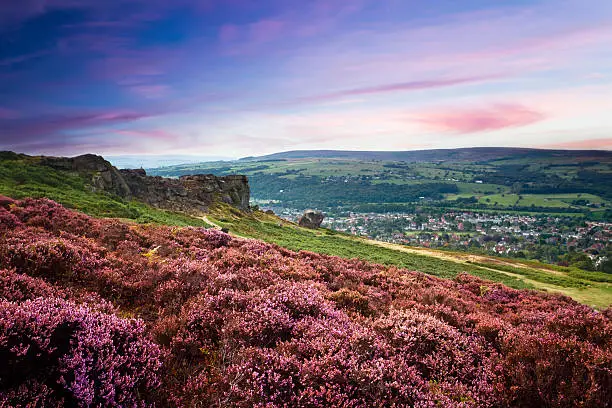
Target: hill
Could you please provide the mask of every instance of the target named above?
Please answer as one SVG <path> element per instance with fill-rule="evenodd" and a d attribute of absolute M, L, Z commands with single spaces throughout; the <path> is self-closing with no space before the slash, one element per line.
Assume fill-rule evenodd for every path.
<path fill-rule="evenodd" d="M 498 148 L 475 148 L 400 152 L 301 151 L 282 153 L 246 160 L 179 165 L 149 170 L 151 174 L 172 177 L 199 172 L 209 172 L 220 175 L 240 173 L 249 176 L 252 195 L 256 200 L 277 202 L 283 206 L 300 209 L 315 207 L 329 212 L 340 211 L 355 211 L 386 212 L 404 209 L 412 210 L 416 204 L 447 208 L 574 214 L 612 219 L 612 212 L 606 213 L 612 199 L 612 151 L 574 151 Z M 585 201 L 580 195 L 591 195 Z M 557 194 L 566 197 L 548 197 Z"/>
<path fill-rule="evenodd" d="M 263 156 L 242 158 L 243 161 L 255 161 L 278 160 L 315 158 L 320 159 L 342 159 L 364 161 L 393 161 L 416 162 L 457 161 L 476 162 L 520 157 L 525 159 L 534 158 L 539 159 L 550 158 L 579 161 L 597 160 L 612 161 L 612 152 L 608 151 L 584 150 L 559 150 L 501 147 L 475 147 L 473 148 L 437 149 L 402 151 L 355 151 L 333 150 L 302 150 L 282 152 Z"/>
<path fill-rule="evenodd" d="M 404 269 L 303 251 L 295 252 L 259 241 L 236 238 L 215 230 L 127 224 L 117 220 L 91 218 L 45 199 L 16 201 L 2 197 L 0 204 L 0 351 L 4 363 L 0 369 L 0 405 L 19 406 L 35 403 L 41 406 L 291 406 L 590 407 L 606 407 L 612 399 L 610 366 L 612 362 L 612 316 L 609 309 L 599 313 L 564 296 L 514 289 L 461 273 L 451 281 Z M 216 216 L 238 216 L 239 210 L 221 205 Z"/>
<path fill-rule="evenodd" d="M 73 158 L 37 156 L 30 156 L 8 152 L 0 152 L 0 193 L 17 198 L 28 197 L 44 197 L 51 198 L 65 205 L 92 215 L 132 219 L 141 222 L 153 222 L 182 225 L 206 225 L 197 216 L 202 214 L 212 203 L 219 201 L 229 203 L 243 209 L 247 209 L 249 204 L 249 188 L 246 176 L 230 176 L 218 178 L 212 175 L 196 175 L 173 180 L 147 176 L 144 170 L 118 170 L 102 157 L 94 155 L 84 155 Z"/>
<path fill-rule="evenodd" d="M 238 173 L 248 175 L 254 204 L 294 221 L 306 208 L 318 208 L 326 213 L 325 227 L 392 243 L 522 259 L 531 259 L 564 266 L 574 266 L 587 271 L 595 270 L 612 271 L 612 164 L 611 152 L 488 148 L 406 152 L 411 155 L 427 154 L 432 161 L 413 162 L 372 160 L 372 155 L 360 158 L 352 152 L 339 152 L 348 156 L 343 158 L 321 158 L 320 155 L 338 156 L 337 152 L 292 152 L 250 160 L 182 165 L 149 170 L 151 174 L 172 177 L 199 172 L 208 172 L 219 175 Z M 393 152 L 397 159 L 405 152 Z"/>
<path fill-rule="evenodd" d="M 131 171 L 118 171 L 103 160 L 94 155 L 94 163 L 121 178 L 108 185 L 106 190 L 92 188 L 92 177 L 98 180 L 104 172 L 76 171 L 70 159 L 53 159 L 5 153 L 4 160 L 0 160 L 0 193 L 15 197 L 46 197 L 54 199 L 70 207 L 95 216 L 122 218 L 142 223 L 187 226 L 210 226 L 211 221 L 240 236 L 259 239 L 294 250 L 306 250 L 349 258 L 354 258 L 407 268 L 446 278 L 453 278 L 463 272 L 505 284 L 515 288 L 537 288 L 565 294 L 586 304 L 597 307 L 608 307 L 612 302 L 612 278 L 607 274 L 570 268 L 558 268 L 552 271 L 549 266 L 538 263 L 529 265 L 522 262 L 500 264 L 499 260 L 490 256 L 478 258 L 479 265 L 467 262 L 460 256 L 451 257 L 449 251 L 441 254 L 434 251 L 424 252 L 413 252 L 402 246 L 384 247 L 378 242 L 364 240 L 327 230 L 312 231 L 300 228 L 296 225 L 259 211 L 241 211 L 239 206 L 227 205 L 223 199 L 217 200 L 208 210 L 208 216 L 203 218 L 200 207 L 193 208 L 195 212 L 188 213 L 163 210 L 136 199 L 144 194 L 137 185 L 147 186 L 140 171 L 135 176 L 139 184 L 134 185 L 134 180 L 130 179 Z M 113 194 L 112 190 L 118 185 L 135 193 L 130 199 Z M 148 199 L 151 203 L 161 205 L 160 201 Z M 175 209 L 176 205 L 174 199 L 169 201 Z M 240 204 L 244 200 L 240 198 L 234 202 Z M 56 162 L 49 167 L 49 160 Z M 151 197 L 158 197 L 154 190 Z"/>
<path fill-rule="evenodd" d="M 521 289 L 538 289 L 566 295 L 592 307 L 605 308 L 612 306 L 612 274 L 593 271 L 586 271 L 573 267 L 560 267 L 539 262 L 516 259 L 507 259 L 485 255 L 411 247 L 377 241 L 324 229 L 313 230 L 302 228 L 296 224 L 260 211 L 245 213 L 227 206 L 219 205 L 212 208 L 206 219 L 217 226 L 225 228 L 235 235 L 244 238 L 253 238 L 297 251 L 305 250 L 323 254 L 339 256 L 343 258 L 358 259 L 423 272 L 437 277 L 454 279 L 459 275 L 465 273 L 484 279 L 502 283 L 510 287 Z"/>

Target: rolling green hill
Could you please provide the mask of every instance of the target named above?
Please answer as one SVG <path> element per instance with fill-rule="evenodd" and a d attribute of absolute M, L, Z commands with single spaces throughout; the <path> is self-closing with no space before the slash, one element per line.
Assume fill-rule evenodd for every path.
<path fill-rule="evenodd" d="M 463 209 L 565 214 L 578 215 L 593 219 L 612 220 L 612 152 L 598 151 L 571 151 L 499 148 L 476 148 L 406 152 L 298 151 L 232 161 L 181 165 L 149 170 L 151 174 L 173 177 L 200 172 L 208 172 L 219 175 L 240 173 L 249 176 L 253 198 L 260 200 L 270 200 L 287 207 L 300 209 L 316 207 L 329 212 L 338 210 L 383 212 L 390 211 L 412 211 L 415 205 Z"/>
<path fill-rule="evenodd" d="M 159 210 L 136 201 L 126 201 L 112 195 L 93 192 L 86 179 L 77 173 L 56 170 L 41 164 L 41 158 L 4 152 L 0 156 L 0 194 L 15 198 L 34 197 L 44 197 L 52 199 L 68 207 L 99 217 L 111 217 L 129 219 L 136 222 L 178 225 L 210 226 L 214 224 L 226 228 L 234 235 L 246 238 L 253 238 L 276 244 L 292 250 L 305 250 L 319 253 L 359 259 L 423 272 L 443 278 L 453 278 L 463 272 L 518 288 L 539 289 L 566 294 L 581 302 L 598 307 L 608 307 L 612 302 L 612 284 L 610 275 L 596 272 L 586 272 L 571 268 L 556 268 L 535 262 L 521 262 L 481 256 L 468 257 L 464 254 L 420 249 L 372 241 L 324 229 L 309 230 L 260 211 L 242 212 L 228 205 L 220 204 L 213 207 L 207 219 L 194 218 L 183 214 Z"/>
<path fill-rule="evenodd" d="M 501 147 L 475 147 L 473 148 L 437 149 L 402 151 L 355 151 L 333 150 L 302 150 L 283 152 L 257 157 L 249 157 L 240 159 L 246 161 L 259 161 L 264 160 L 318 158 L 323 159 L 344 159 L 366 161 L 394 161 L 417 162 L 442 161 L 457 161 L 476 162 L 484 160 L 506 159 L 518 157 L 544 159 L 575 160 L 581 161 L 588 160 L 611 160 L 612 152 L 591 150 L 561 150 Z"/>

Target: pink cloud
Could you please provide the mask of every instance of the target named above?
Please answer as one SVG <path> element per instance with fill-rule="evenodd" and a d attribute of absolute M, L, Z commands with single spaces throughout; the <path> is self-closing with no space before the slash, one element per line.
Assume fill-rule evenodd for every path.
<path fill-rule="evenodd" d="M 178 136 L 174 134 L 161 130 L 119 130 L 114 132 L 116 134 L 133 138 L 142 139 L 153 139 L 165 141 L 174 141 L 178 140 Z"/>
<path fill-rule="evenodd" d="M 426 113 L 419 115 L 412 120 L 421 123 L 433 131 L 457 133 L 474 133 L 486 131 L 505 129 L 504 128 L 525 126 L 539 122 L 547 117 L 542 113 L 517 104 L 496 104 L 486 108 L 463 109 L 465 108 L 451 109 L 446 109 L 439 111 Z"/>
<path fill-rule="evenodd" d="M 244 25 L 225 24 L 219 29 L 218 36 L 221 45 L 224 49 L 225 53 L 232 55 L 245 55 L 252 54 L 260 50 L 261 47 L 268 43 L 277 41 L 289 35 L 292 23 L 279 19 L 265 19 Z"/>
<path fill-rule="evenodd" d="M 77 112 L 70 114 L 41 116 L 41 117 L 18 118 L 6 120 L 3 124 L 0 134 L 0 144 L 10 147 L 17 147 L 28 144 L 41 139 L 47 140 L 51 143 L 56 142 L 59 146 L 68 139 L 77 139 L 81 136 L 73 134 L 73 132 L 81 132 L 88 129 L 97 129 L 124 124 L 155 116 L 154 112 L 141 112 L 114 110 L 96 111 Z"/>
<path fill-rule="evenodd" d="M 272 41 L 281 38 L 287 23 L 283 21 L 279 20 L 261 20 L 256 22 L 249 25 L 249 37 L 250 41 L 257 43 L 263 43 Z"/>
<path fill-rule="evenodd" d="M 612 150 L 612 138 L 600 138 L 596 139 L 587 139 L 556 143 L 549 144 L 539 147 L 544 148 L 552 148 L 575 149 L 591 149 L 608 150 Z"/>
<path fill-rule="evenodd" d="M 241 25 L 229 24 L 224 25 L 219 29 L 218 37 L 224 52 L 231 55 L 246 55 L 255 53 L 263 50 L 263 45 L 273 42 L 286 43 L 286 39 L 297 39 L 319 35 L 334 28 L 340 20 L 351 14 L 361 11 L 368 0 L 315 0 L 307 2 L 278 2 L 284 5 L 274 14 L 260 20 Z"/>
<path fill-rule="evenodd" d="M 222 43 L 228 43 L 236 41 L 240 38 L 240 29 L 237 25 L 231 24 L 225 24 L 220 28 L 219 33 L 219 38 Z"/>

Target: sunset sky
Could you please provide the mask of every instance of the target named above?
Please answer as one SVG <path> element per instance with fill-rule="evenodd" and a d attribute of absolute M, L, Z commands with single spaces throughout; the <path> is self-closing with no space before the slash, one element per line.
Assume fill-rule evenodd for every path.
<path fill-rule="evenodd" d="M 92 152 L 100 154 L 184 154 L 237 157 L 298 149 L 399 150 L 480 146 L 514 146 L 579 149 L 612 149 L 612 0 L 601 0 L 179 0 L 0 0 L 0 149 L 39 154 L 70 155 Z"/>

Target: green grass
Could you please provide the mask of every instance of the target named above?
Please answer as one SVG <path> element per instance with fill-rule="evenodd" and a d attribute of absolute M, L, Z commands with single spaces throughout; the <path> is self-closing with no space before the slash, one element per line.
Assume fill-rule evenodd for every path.
<path fill-rule="evenodd" d="M 498 263 L 493 257 L 490 263 L 468 263 L 460 259 L 466 254 L 460 253 L 456 261 L 428 255 L 423 255 L 382 246 L 353 236 L 323 229 L 313 230 L 304 229 L 275 217 L 259 212 L 246 214 L 225 205 L 220 205 L 212 209 L 210 217 L 221 226 L 228 228 L 231 232 L 240 236 L 257 239 L 276 244 L 295 251 L 304 250 L 347 258 L 356 258 L 371 262 L 418 271 L 442 278 L 452 278 L 463 272 L 488 280 L 499 282 L 516 289 L 538 289 L 565 294 L 583 303 L 596 307 L 604 308 L 612 305 L 612 286 L 609 277 L 604 273 L 579 271 L 569 268 L 562 272 L 549 268 L 549 272 L 542 268 L 538 268 L 539 263 L 529 266 L 521 267 Z M 445 255 L 453 255 L 450 251 L 444 251 Z"/>
<path fill-rule="evenodd" d="M 498 270 L 509 272 L 527 277 L 528 279 L 547 284 L 558 286 L 565 288 L 584 288 L 592 286 L 592 282 L 570 276 L 560 273 L 550 273 L 530 268 L 516 267 L 504 264 L 488 263 L 478 263 L 474 262 L 473 265 L 488 267 L 493 267 Z"/>
<path fill-rule="evenodd" d="M 579 206 L 573 205 L 573 201 L 582 199 L 594 204 L 600 204 L 606 202 L 602 198 L 591 194 L 508 194 L 498 194 L 479 196 L 479 204 L 483 204 L 491 206 L 497 205 L 501 207 L 513 207 L 511 206 L 528 207 L 532 206 L 539 207 L 545 207 L 553 209 L 558 208 L 568 208 L 572 207 L 579 208 L 589 208 L 584 206 Z M 450 199 L 456 197 L 448 197 Z"/>
<path fill-rule="evenodd" d="M 525 280 L 537 288 L 562 293 L 573 298 L 582 303 L 595 307 L 606 308 L 612 306 L 612 276 L 599 272 L 590 272 L 571 269 L 564 273 L 560 271 L 551 272 L 547 272 L 541 269 L 525 267 L 516 267 L 495 263 L 473 263 L 473 265 L 485 267 L 489 267 L 512 274 L 514 276 L 523 276 Z"/>
<path fill-rule="evenodd" d="M 94 192 L 80 175 L 64 171 L 59 171 L 39 164 L 37 158 L 32 157 L 26 158 L 19 156 L 0 156 L 0 194 L 18 199 L 27 197 L 38 198 L 44 197 L 56 201 L 69 208 L 74 209 L 95 217 L 106 217 L 128 219 L 140 223 L 150 223 L 183 226 L 196 226 L 209 227 L 207 223 L 200 219 L 183 214 L 157 209 L 137 201 L 126 201 L 112 195 Z"/>
<path fill-rule="evenodd" d="M 549 266 L 550 273 L 538 265 L 523 268 L 496 263 L 471 264 L 464 261 L 419 254 L 378 245 L 363 239 L 323 229 L 307 230 L 273 216 L 258 212 L 247 214 L 222 203 L 212 209 L 211 218 L 237 235 L 258 239 L 298 251 L 304 250 L 347 258 L 352 258 L 419 271 L 443 278 L 452 278 L 463 272 L 485 279 L 503 283 L 513 288 L 536 288 L 560 292 L 590 305 L 605 307 L 610 305 L 612 297 L 612 277 L 603 273 Z M 152 223 L 182 226 L 209 226 L 205 221 L 182 214 L 156 209 L 139 202 L 123 200 L 111 195 L 93 192 L 83 176 L 78 174 L 57 170 L 40 165 L 38 158 L 0 153 L 0 194 L 16 198 L 31 197 L 46 197 L 93 216 L 121 218 L 143 223 Z M 558 199 L 574 199 L 566 194 L 563 198 L 559 195 Z"/>
<path fill-rule="evenodd" d="M 524 282 L 520 279 L 473 265 L 444 260 L 433 257 L 403 252 L 367 243 L 352 236 L 322 229 L 318 230 L 307 230 L 286 222 L 282 222 L 278 218 L 261 213 L 245 214 L 224 206 L 218 206 L 211 212 L 211 217 L 220 225 L 241 236 L 258 239 L 296 251 L 304 250 L 347 258 L 356 258 L 385 265 L 391 265 L 411 270 L 415 270 L 442 278 L 454 278 L 460 273 L 465 272 L 486 279 L 500 282 L 515 288 L 533 288 L 533 286 Z"/>

